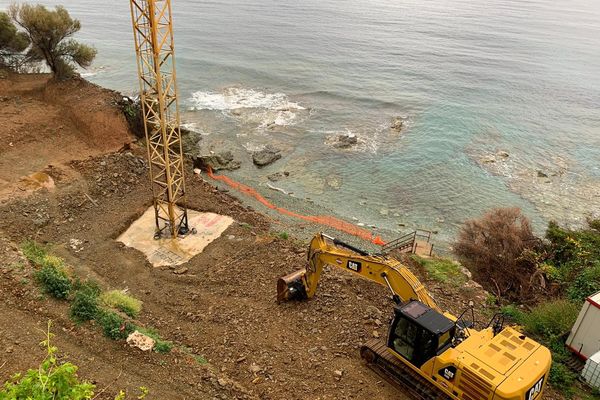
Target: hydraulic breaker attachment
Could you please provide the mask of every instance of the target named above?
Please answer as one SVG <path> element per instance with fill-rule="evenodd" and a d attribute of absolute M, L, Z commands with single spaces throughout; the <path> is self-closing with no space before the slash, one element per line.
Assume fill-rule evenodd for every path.
<path fill-rule="evenodd" d="M 289 274 L 278 279 L 277 286 L 277 303 L 289 300 L 302 300 L 307 299 L 306 285 L 305 281 L 306 269 L 302 269 Z"/>

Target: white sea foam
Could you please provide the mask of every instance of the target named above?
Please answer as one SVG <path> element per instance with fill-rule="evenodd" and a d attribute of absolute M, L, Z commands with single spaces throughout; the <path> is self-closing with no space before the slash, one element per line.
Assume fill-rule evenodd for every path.
<path fill-rule="evenodd" d="M 295 102 L 291 102 L 285 94 L 281 93 L 265 93 L 258 90 L 233 87 L 223 89 L 220 93 L 215 92 L 199 91 L 194 92 L 190 100 L 193 110 L 232 110 L 246 108 L 257 108 L 268 109 L 276 111 L 302 110 L 306 109 Z"/>
<path fill-rule="evenodd" d="M 193 132 L 199 133 L 200 135 L 205 136 L 209 135 L 211 133 L 203 131 L 198 125 L 198 123 L 194 122 L 189 122 L 187 123 L 183 123 L 182 122 L 181 127 Z"/>
<path fill-rule="evenodd" d="M 189 100 L 191 104 L 191 110 L 208 110 L 219 111 L 250 124 L 256 124 L 258 129 L 272 128 L 276 126 L 289 126 L 298 122 L 298 114 L 306 110 L 302 105 L 291 101 L 284 93 L 266 93 L 258 90 L 235 87 L 224 88 L 221 92 L 214 92 L 200 91 L 194 92 Z"/>

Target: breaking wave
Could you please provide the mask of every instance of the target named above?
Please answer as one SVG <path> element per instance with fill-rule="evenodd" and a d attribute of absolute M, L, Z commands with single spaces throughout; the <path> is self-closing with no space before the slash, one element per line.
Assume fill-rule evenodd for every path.
<path fill-rule="evenodd" d="M 304 110 L 305 108 L 295 102 L 291 102 L 285 94 L 281 93 L 265 93 L 258 90 L 233 87 L 223 89 L 220 93 L 204 91 L 197 91 L 193 93 L 190 100 L 193 110 L 233 110 L 247 108 L 258 108 L 282 111 L 295 110 Z"/>
<path fill-rule="evenodd" d="M 246 123 L 253 124 L 259 129 L 272 128 L 278 126 L 289 126 L 297 123 L 299 114 L 307 115 L 306 108 L 292 101 L 284 93 L 266 93 L 258 90 L 235 87 L 224 88 L 221 92 L 200 91 L 194 92 L 189 100 L 191 110 L 205 110 L 220 111 L 229 116 Z"/>

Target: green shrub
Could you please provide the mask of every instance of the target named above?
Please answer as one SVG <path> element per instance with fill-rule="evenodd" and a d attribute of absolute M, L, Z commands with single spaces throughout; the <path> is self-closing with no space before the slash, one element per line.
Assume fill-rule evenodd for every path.
<path fill-rule="evenodd" d="M 78 367 L 68 362 L 63 364 L 59 364 L 56 354 L 58 349 L 50 344 L 53 336 L 50 331 L 51 326 L 49 322 L 48 326 L 47 337 L 41 344 L 45 347 L 47 353 L 46 357 L 38 368 L 29 370 L 24 374 L 16 374 L 6 382 L 0 392 L 0 400 L 28 399 L 43 400 L 77 400 L 92 399 L 94 395 L 94 385 L 85 381 L 81 382 L 77 375 Z"/>
<path fill-rule="evenodd" d="M 574 383 L 576 378 L 576 374 L 569 370 L 570 369 L 563 364 L 558 362 L 553 361 L 550 371 L 549 378 L 549 382 L 556 388 L 560 390 L 564 393 L 568 395 L 572 394 L 573 390 L 572 386 Z"/>
<path fill-rule="evenodd" d="M 522 324 L 524 319 L 524 312 L 521 310 L 516 306 L 512 304 L 505 306 L 501 308 L 500 313 L 507 317 L 511 319 L 515 322 L 519 324 Z"/>
<path fill-rule="evenodd" d="M 101 327 L 105 336 L 113 340 L 124 339 L 134 330 L 134 326 L 126 322 L 123 318 L 113 311 L 103 310 L 99 310 L 97 314 L 96 320 Z"/>
<path fill-rule="evenodd" d="M 528 333 L 540 335 L 546 338 L 550 338 L 561 335 L 570 330 L 576 319 L 580 308 L 578 305 L 566 300 L 556 300 L 538 305 L 529 312 L 522 315 L 521 322 Z"/>
<path fill-rule="evenodd" d="M 586 267 L 583 270 L 574 280 L 568 288 L 567 292 L 569 299 L 575 302 L 582 302 L 589 296 L 599 291 L 600 291 L 600 260 L 597 260 L 592 266 Z"/>
<path fill-rule="evenodd" d="M 64 268 L 48 263 L 35 273 L 35 276 L 37 280 L 42 286 L 45 292 L 59 299 L 66 299 L 71 291 L 72 285 L 71 280 L 65 271 Z"/>
<path fill-rule="evenodd" d="M 98 300 L 99 292 L 97 287 L 94 283 L 89 285 L 84 284 L 80 285 L 73 298 L 70 309 L 70 316 L 75 322 L 80 323 L 95 319 L 98 313 Z"/>
<path fill-rule="evenodd" d="M 98 296 L 102 293 L 102 289 L 98 282 L 92 279 L 87 279 L 89 280 L 82 281 L 76 276 L 73 283 L 73 291 L 77 291 L 84 290 L 92 292 Z"/>
<path fill-rule="evenodd" d="M 142 307 L 142 302 L 139 300 L 127 295 L 121 291 L 116 290 L 112 290 L 101 294 L 101 298 L 102 302 L 108 307 L 116 309 L 123 312 L 127 315 L 132 318 L 136 318 L 140 312 Z"/>

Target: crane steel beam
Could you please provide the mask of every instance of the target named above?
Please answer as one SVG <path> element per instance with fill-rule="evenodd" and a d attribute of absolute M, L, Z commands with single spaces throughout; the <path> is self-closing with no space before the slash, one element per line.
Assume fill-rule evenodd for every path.
<path fill-rule="evenodd" d="M 185 183 L 183 154 L 182 149 L 174 51 L 174 46 L 170 0 L 130 0 L 136 54 L 140 87 L 141 106 L 143 115 L 154 203 L 156 226 L 155 237 L 175 237 L 189 233 L 187 213 L 185 202 Z"/>

